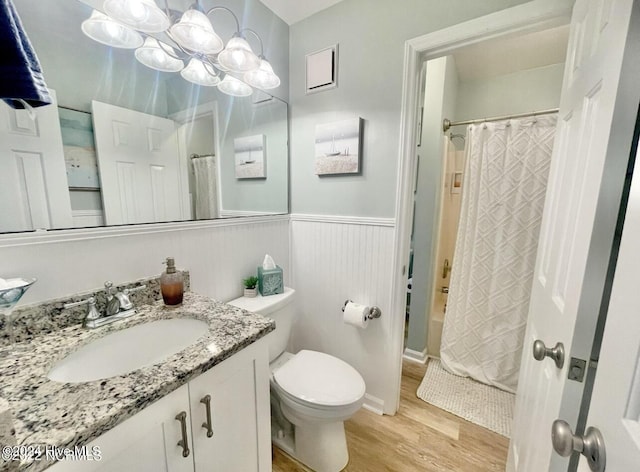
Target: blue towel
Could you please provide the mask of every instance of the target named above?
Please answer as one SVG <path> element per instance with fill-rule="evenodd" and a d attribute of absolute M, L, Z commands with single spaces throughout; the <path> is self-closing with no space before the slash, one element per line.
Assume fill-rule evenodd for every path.
<path fill-rule="evenodd" d="M 0 56 L 0 99 L 4 100 L 10 107 L 20 109 L 25 108 L 25 103 L 32 107 L 37 107 L 51 104 L 52 100 L 45 83 L 40 64 L 24 30 L 12 0 L 0 0 L 0 48 L 2 52 Z"/>

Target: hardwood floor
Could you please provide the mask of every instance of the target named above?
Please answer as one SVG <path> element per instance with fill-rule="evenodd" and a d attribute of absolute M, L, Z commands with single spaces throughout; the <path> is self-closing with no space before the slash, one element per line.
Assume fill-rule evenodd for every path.
<path fill-rule="evenodd" d="M 437 408 L 417 398 L 416 393 L 427 366 L 405 361 L 403 368 L 400 409 L 395 416 L 379 416 L 362 408 L 352 419 L 345 423 L 350 459 L 345 470 L 349 472 L 501 472 L 505 470 L 508 442 L 506 438 Z M 309 471 L 305 467 L 274 447 L 273 472 L 288 472 Z"/>

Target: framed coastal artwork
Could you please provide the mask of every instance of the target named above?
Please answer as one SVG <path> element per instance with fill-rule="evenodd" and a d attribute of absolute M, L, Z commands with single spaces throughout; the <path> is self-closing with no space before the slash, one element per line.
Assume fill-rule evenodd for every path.
<path fill-rule="evenodd" d="M 315 175 L 327 175 L 358 174 L 361 170 L 361 154 L 363 121 L 361 117 L 351 119 L 316 125 L 315 132 Z"/>
<path fill-rule="evenodd" d="M 262 134 L 258 135 L 235 138 L 234 141 L 235 167 L 235 175 L 237 179 L 255 179 L 266 178 L 266 136 Z"/>
<path fill-rule="evenodd" d="M 92 114 L 60 107 L 58 108 L 68 184 L 71 189 L 100 190 L 100 185 L 92 119 Z"/>

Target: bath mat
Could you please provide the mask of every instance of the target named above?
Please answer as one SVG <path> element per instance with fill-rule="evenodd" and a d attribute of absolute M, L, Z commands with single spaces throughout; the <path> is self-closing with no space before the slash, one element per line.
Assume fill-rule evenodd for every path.
<path fill-rule="evenodd" d="M 424 401 L 473 423 L 479 425 L 510 439 L 515 400 L 515 395 L 478 382 L 469 378 L 461 377 L 447 372 L 442 366 L 439 359 L 430 359 L 425 376 L 417 390 L 417 396 Z"/>

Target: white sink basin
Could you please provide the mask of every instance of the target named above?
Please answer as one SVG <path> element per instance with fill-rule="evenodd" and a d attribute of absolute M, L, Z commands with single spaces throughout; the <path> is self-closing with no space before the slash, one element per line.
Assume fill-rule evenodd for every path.
<path fill-rule="evenodd" d="M 200 320 L 185 318 L 177 318 L 150 322 L 112 333 L 88 344 L 59 361 L 48 373 L 48 379 L 60 382 L 78 383 L 104 379 L 125 374 L 141 368 L 159 363 L 175 353 L 189 346 L 208 331 L 208 324 Z"/>

